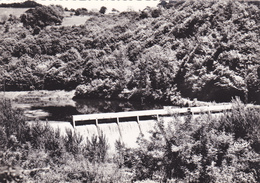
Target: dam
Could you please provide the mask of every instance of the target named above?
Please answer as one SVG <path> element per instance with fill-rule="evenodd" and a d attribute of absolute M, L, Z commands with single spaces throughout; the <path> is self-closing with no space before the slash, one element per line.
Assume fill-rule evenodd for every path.
<path fill-rule="evenodd" d="M 98 136 L 102 134 L 106 137 L 108 143 L 111 151 L 115 151 L 115 145 L 116 141 L 120 141 L 124 143 L 128 147 L 137 147 L 138 144 L 136 142 L 140 135 L 146 138 L 150 138 L 150 131 L 154 129 L 154 126 L 158 120 L 162 119 L 166 123 L 172 120 L 172 115 L 181 115 L 179 116 L 193 115 L 195 116 L 199 114 L 212 113 L 212 114 L 230 110 L 232 106 L 230 105 L 219 105 L 215 106 L 209 106 L 185 108 L 179 108 L 165 107 L 162 109 L 121 112 L 107 113 L 88 114 L 72 115 L 72 123 L 68 122 L 50 122 L 49 124 L 56 129 L 59 128 L 63 134 L 66 134 L 66 129 L 70 129 L 79 134 L 83 136 L 83 139 L 89 139 L 93 136 Z"/>

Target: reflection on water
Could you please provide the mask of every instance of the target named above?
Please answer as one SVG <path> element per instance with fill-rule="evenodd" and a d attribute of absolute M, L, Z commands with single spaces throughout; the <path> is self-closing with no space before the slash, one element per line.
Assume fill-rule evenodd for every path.
<path fill-rule="evenodd" d="M 36 106 L 32 107 L 31 108 L 30 110 L 34 112 L 34 111 L 41 110 L 45 112 L 47 114 L 44 116 L 40 116 L 34 115 L 34 116 L 39 118 L 40 119 L 46 119 L 54 121 L 71 121 L 71 115 L 80 114 L 76 109 L 75 107 L 71 106 L 39 106 L 35 107 Z"/>
<path fill-rule="evenodd" d="M 40 105 L 35 104 L 30 107 L 29 111 L 27 111 L 27 114 L 29 114 L 33 113 L 33 115 L 28 115 L 30 118 L 34 118 L 38 117 L 40 119 L 46 119 L 56 121 L 71 121 L 71 115 L 82 114 L 104 113 L 107 112 L 117 112 L 128 111 L 143 110 L 156 109 L 163 108 L 163 106 L 159 104 L 149 103 L 144 103 L 133 101 L 124 101 L 114 100 L 92 99 L 76 99 L 78 100 L 74 100 L 74 105 L 70 105 L 70 103 L 67 105 L 62 104 L 62 106 L 59 106 L 59 103 L 56 103 L 55 106 L 51 105 Z M 37 115 L 39 110 L 43 112 L 41 114 L 46 114 L 44 115 Z"/>
<path fill-rule="evenodd" d="M 79 100 L 75 100 L 76 104 L 76 108 L 79 113 L 89 114 L 96 113 L 110 112 L 114 112 L 131 111 L 140 110 L 157 109 L 162 108 L 162 105 L 158 104 L 150 103 L 143 103 L 135 101 L 128 101 L 112 100 L 92 99 L 83 99 L 85 100 L 80 99 Z"/>

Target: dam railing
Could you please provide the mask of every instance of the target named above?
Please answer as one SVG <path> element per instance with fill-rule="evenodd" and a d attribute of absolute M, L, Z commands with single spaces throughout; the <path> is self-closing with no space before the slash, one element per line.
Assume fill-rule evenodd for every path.
<path fill-rule="evenodd" d="M 140 117 L 151 116 L 156 116 L 158 121 L 159 120 L 159 116 L 167 116 L 175 114 L 183 115 L 192 114 L 190 115 L 205 113 L 219 113 L 225 111 L 231 110 L 232 106 L 233 105 L 218 105 L 214 106 L 210 106 L 196 107 L 178 108 L 169 106 L 164 107 L 164 109 L 149 110 L 131 111 L 124 112 L 104 113 L 89 114 L 73 115 L 72 118 L 73 126 L 75 129 L 76 123 L 76 122 L 80 121 L 86 123 L 84 124 L 88 124 L 88 121 L 93 121 L 93 119 L 98 127 L 99 120 L 108 119 L 115 119 L 117 120 L 117 124 L 119 124 L 120 120 L 120 118 L 127 118 L 136 117 L 136 120 L 138 124 L 140 120 Z"/>

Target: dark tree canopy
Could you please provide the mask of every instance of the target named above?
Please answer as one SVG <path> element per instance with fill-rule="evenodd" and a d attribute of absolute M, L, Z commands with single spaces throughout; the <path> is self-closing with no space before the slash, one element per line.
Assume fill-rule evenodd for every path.
<path fill-rule="evenodd" d="M 45 6 L 37 7 L 34 9 L 30 9 L 25 12 L 25 14 L 22 14 L 20 18 L 21 18 L 21 21 L 26 28 L 30 28 L 28 27 L 34 28 L 37 26 L 42 28 L 49 25 L 60 24 L 62 23 L 63 17 L 63 8 L 60 6 L 56 6 L 50 5 L 52 6 Z"/>
<path fill-rule="evenodd" d="M 22 8 L 33 8 L 38 6 L 42 6 L 42 5 L 34 1 L 28 0 L 27 1 L 20 3 L 4 3 L 0 4 L 0 7 L 7 7 Z"/>
<path fill-rule="evenodd" d="M 78 15 L 76 16 L 81 15 L 87 15 L 88 14 L 88 10 L 85 8 L 79 8 L 75 10 L 75 15 Z"/>
<path fill-rule="evenodd" d="M 105 14 L 105 13 L 107 9 L 105 6 L 103 6 L 101 7 L 99 12 L 103 14 Z"/>

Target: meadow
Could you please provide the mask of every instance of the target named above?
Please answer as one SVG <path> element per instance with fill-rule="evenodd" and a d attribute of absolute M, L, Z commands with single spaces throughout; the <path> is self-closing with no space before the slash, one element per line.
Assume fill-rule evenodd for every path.
<path fill-rule="evenodd" d="M 77 16 L 71 15 L 71 12 L 65 11 L 64 14 L 64 18 L 62 24 L 58 26 L 75 26 L 84 25 L 86 21 L 91 17 L 89 16 Z M 18 18 L 28 10 L 30 8 L 1 8 L 0 6 L 0 21 L 2 22 L 10 17 L 8 16 L 11 15 L 12 15 Z"/>
<path fill-rule="evenodd" d="M 19 18 L 21 14 L 25 13 L 25 11 L 26 11 L 30 8 L 1 8 L 0 6 L 0 23 L 2 23 L 6 21 L 10 16 L 11 14 L 14 17 Z"/>
<path fill-rule="evenodd" d="M 64 17 L 62 24 L 59 26 L 78 26 L 86 24 L 84 23 L 92 16 L 68 16 Z"/>
<path fill-rule="evenodd" d="M 9 16 L 11 14 L 17 17 L 20 17 L 21 14 L 25 13 L 25 11 L 26 11 L 30 8 L 4 8 L 0 7 L 0 16 Z"/>

